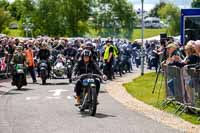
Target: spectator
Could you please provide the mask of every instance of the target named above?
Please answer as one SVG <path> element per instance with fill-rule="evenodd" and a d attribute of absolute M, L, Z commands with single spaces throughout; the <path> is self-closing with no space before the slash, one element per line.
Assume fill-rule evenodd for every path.
<path fill-rule="evenodd" d="M 175 43 L 171 43 L 169 44 L 168 44 L 166 48 L 167 48 L 168 57 L 166 61 L 166 64 L 169 65 L 176 65 L 175 60 L 176 58 L 180 58 L 180 57 L 179 53 L 177 49 L 177 45 Z"/>
<path fill-rule="evenodd" d="M 194 46 L 194 42 L 193 41 L 189 41 L 185 47 L 185 51 L 186 55 L 185 59 L 183 60 L 179 57 L 175 57 L 174 60 L 175 58 L 175 63 L 176 61 L 178 65 L 179 64 L 178 66 L 182 67 L 186 65 L 196 64 L 199 63 L 200 58 L 199 57 L 196 51 Z"/>
<path fill-rule="evenodd" d="M 200 40 L 197 40 L 194 44 L 195 49 L 198 55 L 200 56 Z"/>

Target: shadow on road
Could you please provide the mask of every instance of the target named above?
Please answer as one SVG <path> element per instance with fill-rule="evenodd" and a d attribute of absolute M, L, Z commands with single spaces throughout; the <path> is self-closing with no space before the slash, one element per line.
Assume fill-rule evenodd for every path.
<path fill-rule="evenodd" d="M 104 118 L 111 117 L 115 117 L 117 116 L 111 115 L 106 114 L 98 113 L 94 116 L 97 118 Z"/>
<path fill-rule="evenodd" d="M 103 90 L 98 93 L 103 93 L 101 94 L 106 93 L 107 93 L 107 91 Z"/>
<path fill-rule="evenodd" d="M 97 114 L 93 117 L 95 118 L 99 118 L 99 119 L 111 117 L 115 117 L 117 116 L 107 114 L 99 113 L 95 113 Z M 80 113 L 81 115 L 81 117 L 84 117 L 82 118 L 87 117 L 91 117 L 88 111 L 85 111 Z"/>
<path fill-rule="evenodd" d="M 3 91 L 0 91 L 0 95 L 2 95 L 7 92 Z"/>
<path fill-rule="evenodd" d="M 9 88 L 3 85 L 0 85 L 0 88 Z"/>
<path fill-rule="evenodd" d="M 25 88 L 22 88 L 20 89 L 14 89 L 11 91 L 29 91 L 34 89 Z"/>
<path fill-rule="evenodd" d="M 47 83 L 44 85 L 42 86 L 48 86 L 48 85 L 52 86 L 63 85 L 69 85 L 69 83 Z M 41 83 L 40 85 L 42 85 Z"/>
<path fill-rule="evenodd" d="M 4 95 L 16 95 L 21 94 L 23 93 L 19 93 L 10 91 L 10 92 L 5 93 Z"/>
<path fill-rule="evenodd" d="M 21 94 L 23 93 L 19 93 L 17 92 L 30 91 L 34 89 L 24 88 L 20 88 L 22 89 L 13 89 L 8 92 L 5 93 L 5 91 L 3 95 L 14 95 Z M 1 95 L 1 91 L 0 93 Z"/>

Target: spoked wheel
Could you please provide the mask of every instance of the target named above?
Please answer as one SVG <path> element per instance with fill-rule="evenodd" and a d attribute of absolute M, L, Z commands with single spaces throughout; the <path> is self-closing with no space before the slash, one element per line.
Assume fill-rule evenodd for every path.
<path fill-rule="evenodd" d="M 41 70 L 41 73 L 42 85 L 45 85 L 46 83 L 46 73 L 44 69 L 42 72 Z"/>
<path fill-rule="evenodd" d="M 66 71 L 68 72 L 67 77 L 69 79 L 69 83 L 72 83 L 72 72 L 71 74 L 70 70 Z"/>
<path fill-rule="evenodd" d="M 17 88 L 19 91 L 22 87 L 23 77 L 21 74 L 18 78 L 19 78 L 19 80 L 16 86 L 17 86 Z"/>
<path fill-rule="evenodd" d="M 97 103 L 97 93 L 96 88 L 92 88 L 91 91 L 91 104 L 89 108 L 89 112 L 91 116 L 95 116 L 96 115 Z"/>
<path fill-rule="evenodd" d="M 42 81 L 42 85 L 45 85 L 46 83 L 46 79 L 43 79 Z"/>
<path fill-rule="evenodd" d="M 22 85 L 20 84 L 19 85 L 18 83 L 17 88 L 19 91 L 22 87 Z"/>

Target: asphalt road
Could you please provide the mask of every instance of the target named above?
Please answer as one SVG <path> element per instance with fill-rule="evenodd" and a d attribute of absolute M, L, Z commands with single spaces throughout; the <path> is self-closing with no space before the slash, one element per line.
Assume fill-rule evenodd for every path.
<path fill-rule="evenodd" d="M 94 117 L 89 116 L 87 113 L 80 113 L 77 107 L 74 106 L 73 90 L 74 84 L 68 84 L 66 80 L 48 80 L 48 85 L 43 86 L 39 84 L 30 84 L 19 91 L 14 87 L 11 86 L 10 83 L 0 83 L 1 96 L 0 97 L 0 133 L 173 133 L 180 132 L 176 130 L 154 121 L 146 117 L 139 113 L 131 111 L 113 99 L 102 87 L 101 92 L 99 98 L 100 103 L 97 110 L 97 115 Z M 4 94 L 4 91 L 7 91 L 10 90 L 9 92 Z"/>

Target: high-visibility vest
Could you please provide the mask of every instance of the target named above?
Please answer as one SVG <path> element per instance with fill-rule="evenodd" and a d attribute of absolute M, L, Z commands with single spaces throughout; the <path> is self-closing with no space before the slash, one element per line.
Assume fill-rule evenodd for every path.
<path fill-rule="evenodd" d="M 107 60 L 109 57 L 109 51 L 112 46 L 113 50 L 113 55 L 116 59 L 117 55 L 117 53 L 113 45 L 109 45 L 111 46 L 107 46 L 104 53 L 104 60 Z"/>
<path fill-rule="evenodd" d="M 118 48 L 115 46 L 113 46 L 114 52 L 114 57 L 117 58 L 119 53 Z"/>

